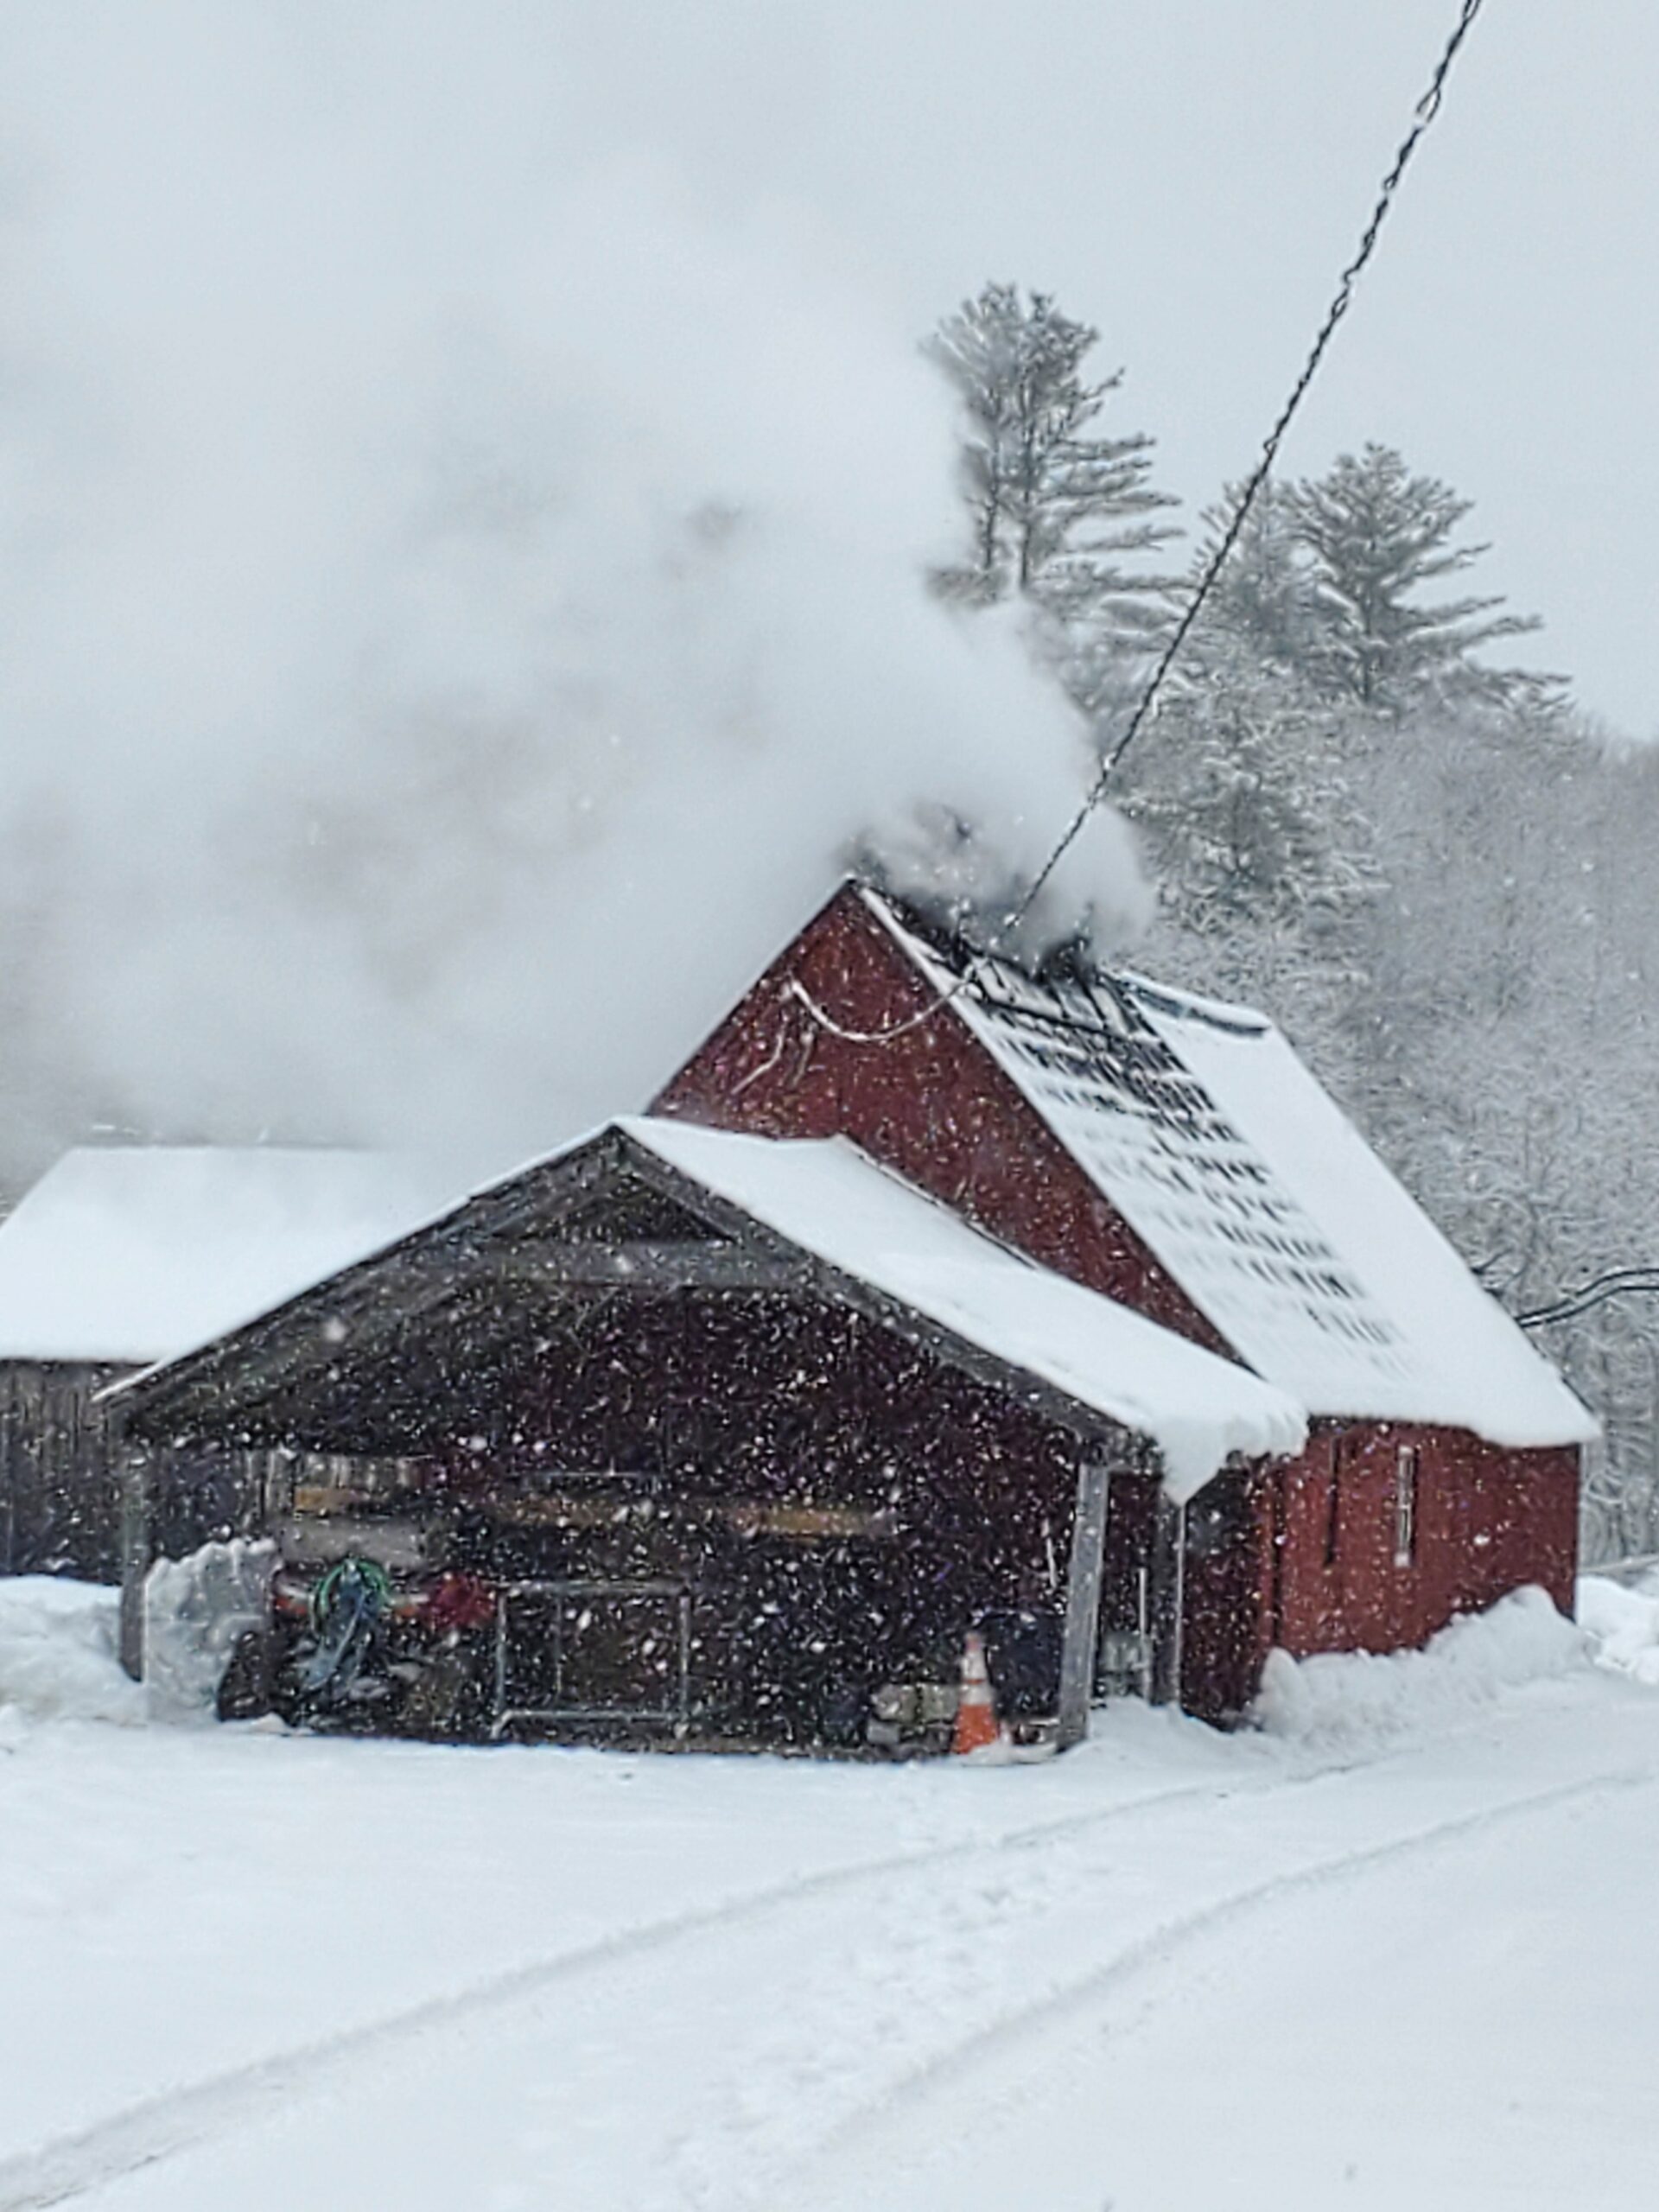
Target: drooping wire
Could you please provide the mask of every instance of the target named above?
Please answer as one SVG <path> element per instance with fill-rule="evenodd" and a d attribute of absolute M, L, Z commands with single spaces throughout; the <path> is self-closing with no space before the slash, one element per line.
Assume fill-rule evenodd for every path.
<path fill-rule="evenodd" d="M 1515 1317 L 1519 1326 L 1529 1331 L 1572 1319 L 1617 1297 L 1631 1294 L 1659 1295 L 1659 1264 L 1636 1265 L 1608 1270 L 1572 1292 L 1564 1294 L 1550 1305 Z"/>
<path fill-rule="evenodd" d="M 1350 307 L 1357 281 L 1370 261 L 1407 168 L 1441 105 L 1449 73 L 1484 0 L 1463 0 L 1459 18 L 1414 113 L 1414 120 L 1383 181 L 1356 252 L 1345 269 L 1306 359 L 1180 618 L 1166 643 L 1123 730 L 1108 753 L 1076 814 L 1007 920 L 1010 928 L 1023 918 L 1104 796 L 1115 772 L 1147 721 L 1170 671 L 1241 535 L 1256 499 L 1273 470 L 1281 443 L 1309 389 L 1333 335 Z"/>
<path fill-rule="evenodd" d="M 1121 735 L 1108 751 L 1083 800 L 1029 885 L 1002 919 L 1001 934 L 1011 933 L 1029 913 L 1047 882 L 1102 802 L 1118 765 L 1147 723 L 1177 659 L 1239 537 L 1339 324 L 1350 308 L 1357 282 L 1370 261 L 1409 163 L 1441 105 L 1449 73 L 1484 1 L 1461 0 L 1459 15 L 1414 112 L 1414 119 L 1382 184 L 1355 253 L 1343 272 L 1316 337 L 1181 615 L 1166 640 Z M 985 954 L 970 958 L 961 974 L 922 1007 L 881 1030 L 859 1031 L 840 1027 L 795 978 L 785 984 L 785 993 L 799 1001 L 819 1027 L 845 1041 L 864 1044 L 890 1042 L 918 1027 L 968 989 L 985 963 Z"/>

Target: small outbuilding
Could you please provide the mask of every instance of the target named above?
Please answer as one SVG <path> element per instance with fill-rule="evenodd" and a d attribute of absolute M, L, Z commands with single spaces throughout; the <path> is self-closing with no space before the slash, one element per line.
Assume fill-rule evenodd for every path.
<path fill-rule="evenodd" d="M 843 1138 L 785 1142 L 658 1120 L 616 1122 L 116 1395 L 130 1438 L 148 1450 L 158 1508 L 173 1468 L 200 1453 L 253 1449 L 296 1471 L 269 1515 L 278 1552 L 270 1628 L 242 1655 L 230 1695 L 334 1725 L 482 1737 L 518 1734 L 893 1751 L 938 1748 L 948 1738 L 966 1631 L 984 1636 L 1005 1720 L 1059 1744 L 1079 1736 L 1097 1688 L 1173 1694 L 1179 1640 L 1179 1507 L 1229 1464 L 1284 1459 L 1303 1441 L 1300 1410 L 1271 1383 L 986 1236 Z"/>
<path fill-rule="evenodd" d="M 110 1146 L 67 1152 L 0 1224 L 0 1573 L 56 1573 L 108 1582 L 119 1579 L 123 1446 L 99 1393 L 124 1376 L 201 1341 L 377 1244 L 434 1205 L 433 1181 L 396 1156 L 326 1148 Z M 199 1455 L 172 1470 L 162 1548 L 175 1552 L 241 1525 L 257 1508 L 261 1468 L 246 1459 Z"/>

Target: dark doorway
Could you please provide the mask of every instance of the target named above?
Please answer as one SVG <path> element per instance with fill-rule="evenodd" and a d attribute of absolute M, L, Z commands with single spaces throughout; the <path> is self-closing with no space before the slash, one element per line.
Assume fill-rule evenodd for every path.
<path fill-rule="evenodd" d="M 1160 1491 L 1155 1478 L 1114 1473 L 1109 1483 L 1094 1687 L 1096 1698 L 1129 1695 L 1146 1697 L 1152 1695 L 1155 1601 L 1152 1569 Z"/>
<path fill-rule="evenodd" d="M 499 1598 L 495 1726 L 498 1732 L 528 1719 L 683 1722 L 690 1711 L 690 1594 L 682 1586 L 664 1583 L 563 1582 L 513 1585 Z"/>
<path fill-rule="evenodd" d="M 1185 1536 L 1183 1570 L 1181 1701 L 1187 1711 L 1212 1722 L 1224 1723 L 1242 1716 L 1255 1693 L 1257 1667 L 1257 1632 L 1260 1605 L 1253 1497 L 1247 1477 L 1224 1473 L 1205 1487 L 1185 1508 Z"/>

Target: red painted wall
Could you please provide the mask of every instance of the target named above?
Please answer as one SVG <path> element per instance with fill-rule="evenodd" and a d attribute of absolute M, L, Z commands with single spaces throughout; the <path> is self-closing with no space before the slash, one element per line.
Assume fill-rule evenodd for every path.
<path fill-rule="evenodd" d="M 1572 1613 L 1576 1569 L 1580 1459 L 1577 1447 L 1503 1452 L 1460 1430 L 1395 1423 L 1321 1423 L 1296 1459 L 1223 1474 L 1189 1505 L 1183 1612 L 1183 1704 L 1205 1719 L 1229 1720 L 1248 1708 L 1268 1652 L 1276 1644 L 1295 1656 L 1420 1647 L 1455 1617 L 1481 1611 L 1522 1585 L 1541 1586 L 1563 1613 Z M 1414 1538 L 1408 1560 L 1396 1558 L 1396 1459 L 1402 1447 L 1416 1452 Z M 1221 1511 L 1230 1538 L 1221 1553 L 1192 1540 Z"/>
<path fill-rule="evenodd" d="M 933 993 L 850 887 L 842 887 L 652 1103 L 652 1113 L 772 1136 L 849 1135 L 871 1154 L 1000 1239 L 1211 1350 L 1226 1354 L 1224 1341 L 1076 1163 L 950 1006 L 922 1020 Z M 787 988 L 796 978 L 838 1027 L 866 1034 L 900 1031 L 885 1042 L 851 1042 L 827 1030 Z"/>
<path fill-rule="evenodd" d="M 1224 1357 L 1230 1348 L 948 1006 L 929 1014 L 931 990 L 849 886 L 842 887 L 652 1103 L 652 1112 L 773 1136 L 850 1135 L 873 1155 L 1004 1242 Z M 1197 1710 L 1236 1711 L 1274 1643 L 1296 1654 L 1418 1645 L 1457 1614 L 1479 1610 L 1522 1584 L 1538 1583 L 1569 1611 L 1575 1569 L 1579 1457 L 1576 1448 L 1502 1452 L 1463 1431 L 1366 1422 L 1322 1426 L 1299 1459 L 1243 1478 L 1247 1504 L 1228 1541 L 1234 1553 L 1193 1580 L 1189 1614 Z M 1394 1560 L 1395 1451 L 1404 1443 L 1418 1452 L 1414 1558 L 1403 1567 Z M 836 1036 L 789 991 L 795 979 L 842 1030 L 898 1033 L 876 1043 Z M 1326 1560 L 1331 1474 L 1338 1451 L 1336 1557 Z"/>
<path fill-rule="evenodd" d="M 1575 1447 L 1504 1452 L 1460 1430 L 1382 1423 L 1317 1433 L 1302 1455 L 1279 1470 L 1276 1494 L 1263 1505 L 1271 1516 L 1275 1560 L 1266 1611 L 1275 1642 L 1297 1656 L 1334 1649 L 1384 1650 L 1421 1643 L 1456 1615 L 1481 1610 L 1524 1583 L 1539 1584 L 1563 1611 L 1571 1612 L 1576 1568 L 1579 1455 Z M 1415 1541 L 1409 1563 L 1395 1561 L 1395 1460 L 1402 1447 L 1417 1452 Z"/>

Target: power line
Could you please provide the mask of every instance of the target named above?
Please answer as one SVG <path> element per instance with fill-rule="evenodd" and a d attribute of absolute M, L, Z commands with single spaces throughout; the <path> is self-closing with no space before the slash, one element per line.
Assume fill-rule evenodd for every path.
<path fill-rule="evenodd" d="M 1339 322 L 1349 309 L 1356 283 L 1370 260 L 1410 160 L 1441 105 L 1449 73 L 1484 0 L 1461 0 L 1459 16 L 1414 112 L 1414 120 L 1384 179 L 1354 256 L 1344 270 L 1315 339 L 1223 533 L 1179 622 L 1160 653 L 1124 731 L 1107 756 L 1079 807 L 1026 891 L 1003 918 L 1002 931 L 1012 931 L 1028 913 L 1048 880 L 1101 802 L 1112 774 L 1147 721 L 1165 681 L 1235 545 Z M 785 995 L 800 1002 L 817 1026 L 846 1042 L 887 1044 L 919 1027 L 969 988 L 986 961 L 982 953 L 969 959 L 960 975 L 923 1007 L 888 1027 L 863 1032 L 842 1027 L 795 978 L 785 985 Z"/>
<path fill-rule="evenodd" d="M 1262 448 L 1260 458 L 1239 495 L 1225 530 L 1205 568 L 1185 609 L 1165 645 L 1121 736 L 1108 753 L 1081 805 L 1007 920 L 1010 928 L 1022 919 L 1103 799 L 1114 772 L 1147 722 L 1168 675 L 1240 536 L 1254 503 L 1274 467 L 1281 445 L 1309 389 L 1337 328 L 1350 307 L 1357 281 L 1370 261 L 1407 168 L 1441 105 L 1449 73 L 1484 0 L 1462 0 L 1459 16 L 1414 111 L 1413 123 L 1380 187 L 1377 198 L 1354 256 L 1345 269 L 1303 365 Z"/>
<path fill-rule="evenodd" d="M 1574 1318 L 1618 1296 L 1628 1294 L 1659 1294 L 1659 1262 L 1611 1268 L 1574 1290 L 1565 1294 L 1548 1306 L 1516 1316 L 1517 1325 L 1529 1330 Z"/>

